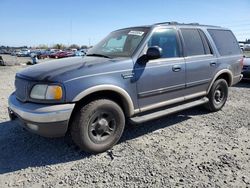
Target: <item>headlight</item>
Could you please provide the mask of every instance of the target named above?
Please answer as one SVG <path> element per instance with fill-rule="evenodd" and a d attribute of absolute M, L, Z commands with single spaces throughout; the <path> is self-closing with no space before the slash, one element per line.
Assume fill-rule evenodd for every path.
<path fill-rule="evenodd" d="M 50 100 L 61 100 L 63 96 L 63 91 L 61 86 L 57 85 L 50 85 L 42 84 L 38 84 L 34 86 L 33 87 L 31 91 L 30 96 L 33 99 Z"/>

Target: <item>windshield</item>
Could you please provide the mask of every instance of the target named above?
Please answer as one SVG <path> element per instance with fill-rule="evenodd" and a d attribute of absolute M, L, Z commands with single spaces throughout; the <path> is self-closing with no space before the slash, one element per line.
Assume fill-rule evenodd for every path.
<path fill-rule="evenodd" d="M 93 55 L 112 58 L 113 57 L 131 57 L 134 52 L 137 48 L 142 40 L 146 35 L 149 29 L 149 28 L 144 27 L 140 27 L 138 28 L 134 28 L 119 30 L 111 33 L 99 43 L 96 45 L 91 49 L 89 51 L 87 55 L 89 56 Z"/>

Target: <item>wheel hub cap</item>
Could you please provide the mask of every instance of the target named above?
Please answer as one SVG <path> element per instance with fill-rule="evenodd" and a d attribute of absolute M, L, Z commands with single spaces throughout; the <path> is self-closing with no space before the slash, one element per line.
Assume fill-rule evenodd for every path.
<path fill-rule="evenodd" d="M 114 133 L 116 129 L 116 122 L 114 117 L 112 114 L 105 112 L 99 112 L 95 114 L 94 114 L 91 121 L 90 122 L 89 133 L 90 137 L 94 142 L 99 143 L 100 143 L 109 139 Z"/>
<path fill-rule="evenodd" d="M 214 97 L 215 95 L 215 101 L 216 103 L 220 103 L 221 102 L 223 98 L 223 94 L 220 90 L 216 90 L 215 93 Z"/>
<path fill-rule="evenodd" d="M 98 134 L 102 134 L 107 131 L 108 127 L 108 121 L 105 119 L 103 118 L 99 120 L 96 126 L 96 131 Z"/>

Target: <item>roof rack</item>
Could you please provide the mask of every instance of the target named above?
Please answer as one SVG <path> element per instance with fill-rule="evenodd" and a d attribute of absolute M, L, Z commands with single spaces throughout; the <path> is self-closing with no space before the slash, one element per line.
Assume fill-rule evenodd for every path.
<path fill-rule="evenodd" d="M 170 25 L 183 25 L 198 26 L 213 27 L 218 28 L 223 28 L 220 26 L 211 25 L 207 25 L 196 23 L 181 23 L 174 21 L 170 21 L 172 22 L 166 22 L 156 23 L 152 25 L 167 25 L 165 24 Z"/>
<path fill-rule="evenodd" d="M 153 24 L 155 25 L 161 25 L 166 24 L 171 25 L 175 25 L 179 24 L 179 23 L 175 21 L 170 21 L 172 22 L 163 22 Z"/>
<path fill-rule="evenodd" d="M 165 24 L 172 25 L 201 25 L 198 23 L 181 23 L 174 21 L 170 21 L 172 22 L 163 22 L 153 24 L 155 25 L 161 25 Z"/>
<path fill-rule="evenodd" d="M 198 23 L 189 23 L 186 25 L 201 25 Z"/>

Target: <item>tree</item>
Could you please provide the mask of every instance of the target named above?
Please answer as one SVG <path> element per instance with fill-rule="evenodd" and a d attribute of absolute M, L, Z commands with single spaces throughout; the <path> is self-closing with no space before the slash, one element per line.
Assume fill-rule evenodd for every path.
<path fill-rule="evenodd" d="M 82 44 L 81 49 L 88 49 L 88 46 L 87 45 L 83 45 Z"/>
<path fill-rule="evenodd" d="M 40 46 L 39 44 L 37 48 L 42 49 L 48 49 L 48 46 L 44 44 L 40 44 Z"/>
<path fill-rule="evenodd" d="M 61 44 L 55 44 L 55 46 L 54 44 L 52 48 L 57 49 L 65 49 L 67 47 L 65 45 Z"/>
<path fill-rule="evenodd" d="M 68 47 L 71 49 L 80 49 L 80 46 L 76 44 L 73 44 Z"/>

